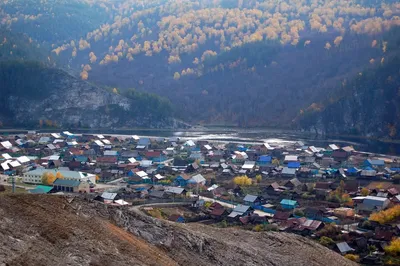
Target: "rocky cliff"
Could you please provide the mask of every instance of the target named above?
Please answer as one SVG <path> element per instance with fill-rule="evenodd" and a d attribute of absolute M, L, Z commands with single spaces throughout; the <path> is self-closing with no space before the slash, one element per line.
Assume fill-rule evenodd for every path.
<path fill-rule="evenodd" d="M 395 57 L 388 62 L 382 61 L 381 65 L 377 68 L 359 73 L 357 77 L 347 84 L 337 94 L 339 99 L 332 101 L 328 100 L 320 105 L 317 104 L 298 117 L 299 125 L 303 129 L 321 134 L 347 134 L 374 137 L 400 139 L 400 58 Z"/>
<path fill-rule="evenodd" d="M 133 100 L 116 93 L 111 92 L 76 78 L 59 69 L 47 67 L 41 64 L 28 62 L 8 62 L 1 64 L 0 81 L 2 85 L 0 89 L 1 93 L 0 100 L 3 104 L 0 113 L 0 119 L 3 125 L 24 126 L 38 126 L 42 124 L 49 126 L 55 125 L 64 127 L 68 126 L 98 128 L 123 127 L 174 127 L 174 121 L 168 112 L 161 112 L 153 108 L 144 113 Z M 165 103 L 151 95 L 146 98 L 152 100 L 157 108 L 162 108 Z M 147 102 L 142 102 L 138 104 L 145 106 Z"/>

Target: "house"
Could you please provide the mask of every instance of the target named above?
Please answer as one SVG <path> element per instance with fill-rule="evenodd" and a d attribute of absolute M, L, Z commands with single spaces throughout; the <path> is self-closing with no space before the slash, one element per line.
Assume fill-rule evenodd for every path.
<path fill-rule="evenodd" d="M 383 168 L 385 166 L 385 162 L 384 160 L 368 159 L 369 160 L 365 160 L 364 163 L 365 166 L 375 168 Z"/>
<path fill-rule="evenodd" d="M 148 195 L 150 199 L 151 198 L 162 199 L 167 198 L 167 194 L 163 191 L 157 190 L 151 190 Z"/>
<path fill-rule="evenodd" d="M 341 162 L 347 160 L 348 156 L 348 153 L 345 151 L 341 149 L 337 149 L 339 150 L 334 150 L 331 155 L 334 160 Z"/>
<path fill-rule="evenodd" d="M 178 176 L 177 176 L 174 181 L 174 183 L 176 186 L 180 186 L 183 187 L 187 185 L 189 180 L 191 177 L 187 175 L 183 174 Z"/>
<path fill-rule="evenodd" d="M 344 242 L 339 242 L 341 243 L 336 243 L 336 247 L 341 254 L 344 255 L 350 252 L 352 252 L 355 250 L 349 246 L 348 243 Z"/>
<path fill-rule="evenodd" d="M 378 172 L 369 166 L 368 166 L 366 167 L 362 170 L 360 176 L 361 174 L 361 177 L 367 178 L 371 178 L 376 177 L 377 173 Z"/>
<path fill-rule="evenodd" d="M 166 187 L 164 191 L 166 191 L 164 192 L 168 194 L 179 195 L 185 195 L 187 191 L 183 188 L 177 187 Z"/>
<path fill-rule="evenodd" d="M 285 167 L 282 169 L 281 176 L 284 177 L 292 177 L 296 176 L 296 169 L 292 168 Z"/>
<path fill-rule="evenodd" d="M 263 201 L 262 197 L 258 196 L 254 196 L 254 195 L 247 194 L 243 200 L 245 205 L 248 205 L 253 207 L 256 206 L 262 205 Z"/>
<path fill-rule="evenodd" d="M 188 183 L 193 184 L 198 184 L 205 185 L 206 181 L 206 179 L 200 174 L 198 174 L 194 176 L 188 180 Z"/>
<path fill-rule="evenodd" d="M 121 199 L 121 196 L 117 193 L 103 192 L 101 196 L 99 197 L 94 198 L 106 203 L 112 203 L 113 201 Z"/>
<path fill-rule="evenodd" d="M 245 162 L 242 167 L 243 171 L 244 170 L 252 171 L 253 170 L 255 166 L 255 162 L 253 161 L 245 161 Z"/>
<path fill-rule="evenodd" d="M 284 186 L 290 189 L 295 189 L 301 186 L 303 184 L 296 178 L 294 178 L 290 180 L 285 183 Z"/>
<path fill-rule="evenodd" d="M 268 155 L 263 155 L 261 156 L 260 156 L 257 162 L 258 165 L 266 165 L 271 163 L 272 161 L 272 157 Z"/>
<path fill-rule="evenodd" d="M 87 193 L 90 192 L 90 188 L 89 183 L 85 182 L 82 182 L 78 180 L 73 180 L 61 179 L 57 178 L 53 183 L 53 187 L 55 191 L 68 192 L 72 193 L 73 192 L 77 193 L 78 192 L 83 192 Z"/>
<path fill-rule="evenodd" d="M 225 208 L 221 205 L 221 207 L 216 207 L 211 210 L 210 215 L 213 219 L 220 220 L 225 216 L 227 215 L 227 212 Z"/>
<path fill-rule="evenodd" d="M 33 189 L 29 190 L 29 193 L 34 194 L 47 194 L 52 192 L 53 190 L 54 192 L 54 188 L 53 186 L 49 186 L 39 185 L 37 186 Z"/>
<path fill-rule="evenodd" d="M 191 163 L 193 164 L 189 164 L 186 169 L 185 172 L 189 173 L 197 171 L 200 167 L 199 166 L 197 163 Z"/>
<path fill-rule="evenodd" d="M 289 212 L 280 211 L 276 211 L 273 217 L 273 220 L 279 222 L 285 221 L 288 220 L 291 215 L 291 213 Z"/>
<path fill-rule="evenodd" d="M 56 177 L 58 173 L 63 176 L 63 179 L 69 180 L 73 180 L 84 181 L 95 184 L 96 182 L 96 175 L 77 171 L 58 170 L 56 169 L 47 169 L 39 168 L 34 170 L 26 172 L 23 175 L 23 182 L 26 183 L 41 184 L 42 182 L 42 177 L 44 173 L 52 173 Z"/>
<path fill-rule="evenodd" d="M 297 162 L 298 160 L 298 156 L 294 155 L 286 155 L 284 159 L 285 162 Z"/>
<path fill-rule="evenodd" d="M 357 210 L 361 211 L 370 212 L 374 212 L 386 209 L 388 206 L 390 202 L 390 200 L 386 198 L 379 197 L 373 196 L 366 196 L 362 201 L 362 203 L 359 203 L 355 206 L 357 206 Z"/>
<path fill-rule="evenodd" d="M 314 189 L 314 191 L 317 197 L 325 198 L 332 190 L 332 182 L 316 182 Z"/>
<path fill-rule="evenodd" d="M 295 209 L 298 205 L 297 201 L 293 200 L 286 199 L 282 199 L 280 203 L 280 205 L 281 205 L 283 209 Z"/>
<path fill-rule="evenodd" d="M 96 160 L 96 164 L 100 166 L 111 166 L 116 164 L 117 162 L 117 157 L 115 156 L 106 156 L 102 157 L 97 157 Z"/>
<path fill-rule="evenodd" d="M 297 169 L 300 168 L 301 165 L 300 162 L 288 162 L 287 167 L 289 168 L 293 168 Z"/>
<path fill-rule="evenodd" d="M 250 206 L 240 204 L 236 206 L 229 215 L 228 217 L 231 218 L 235 218 L 240 216 L 247 215 L 253 212 L 253 208 Z"/>

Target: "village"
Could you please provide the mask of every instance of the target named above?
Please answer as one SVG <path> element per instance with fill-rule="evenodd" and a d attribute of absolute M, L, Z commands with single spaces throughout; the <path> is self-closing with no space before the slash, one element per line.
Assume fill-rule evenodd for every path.
<path fill-rule="evenodd" d="M 147 215 L 177 223 L 201 223 L 219 228 L 236 227 L 240 230 L 288 232 L 310 238 L 354 261 L 368 265 L 400 265 L 400 157 L 374 154 L 356 150 L 351 146 L 328 145 L 324 147 L 309 146 L 300 141 L 287 144 L 244 144 L 213 141 L 171 138 L 85 134 L 76 134 L 66 131 L 59 133 L 39 133 L 31 131 L 24 134 L 0 135 L 0 193 L 64 194 L 85 196 L 117 208 L 140 207 Z"/>

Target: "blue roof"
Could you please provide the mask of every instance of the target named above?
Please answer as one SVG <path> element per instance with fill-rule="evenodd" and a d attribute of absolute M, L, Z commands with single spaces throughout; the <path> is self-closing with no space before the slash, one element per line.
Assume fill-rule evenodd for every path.
<path fill-rule="evenodd" d="M 262 155 L 261 157 L 260 155 L 259 161 L 262 162 L 271 162 L 272 158 L 271 156 L 266 155 Z"/>
<path fill-rule="evenodd" d="M 140 138 L 137 144 L 140 145 L 149 145 L 151 141 L 150 140 L 149 138 Z"/>
<path fill-rule="evenodd" d="M 394 168 L 390 168 L 390 170 L 397 172 L 400 172 L 400 168 L 392 167 Z"/>
<path fill-rule="evenodd" d="M 286 199 L 282 199 L 280 203 L 282 205 L 288 205 L 293 206 L 297 205 L 297 201 Z"/>
<path fill-rule="evenodd" d="M 79 180 L 75 180 L 59 179 L 59 178 L 54 181 L 53 186 L 63 186 L 72 187 L 76 187 L 80 185 L 80 181 Z"/>
<path fill-rule="evenodd" d="M 365 167 L 364 170 L 374 170 L 374 169 L 368 166 L 369 167 Z"/>
<path fill-rule="evenodd" d="M 385 163 L 383 160 L 379 160 L 369 159 L 366 161 L 367 164 L 374 165 L 382 166 L 386 164 Z"/>
<path fill-rule="evenodd" d="M 289 162 L 288 164 L 288 168 L 299 168 L 300 166 L 300 162 Z"/>
<path fill-rule="evenodd" d="M 356 169 L 358 168 L 352 167 L 346 170 L 348 171 L 346 172 L 351 173 L 356 173 L 360 170 Z"/>

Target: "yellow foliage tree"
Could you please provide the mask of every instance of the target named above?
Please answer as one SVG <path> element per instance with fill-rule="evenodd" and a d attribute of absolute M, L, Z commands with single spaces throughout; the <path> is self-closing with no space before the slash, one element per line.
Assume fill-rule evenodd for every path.
<path fill-rule="evenodd" d="M 245 175 L 241 176 L 238 176 L 234 178 L 234 183 L 239 186 L 249 186 L 253 183 L 252 182 L 251 178 L 250 178 Z"/>
<path fill-rule="evenodd" d="M 396 238 L 392 240 L 389 245 L 384 248 L 385 252 L 394 257 L 400 256 L 400 238 Z"/>
<path fill-rule="evenodd" d="M 56 175 L 56 179 L 64 179 L 64 176 L 60 173 L 62 172 L 57 172 Z"/>
<path fill-rule="evenodd" d="M 361 195 L 364 196 L 368 196 L 369 194 L 369 190 L 366 188 L 362 188 L 361 191 Z"/>
<path fill-rule="evenodd" d="M 175 72 L 174 75 L 174 80 L 179 80 L 181 76 L 178 72 Z"/>
<path fill-rule="evenodd" d="M 262 176 L 260 175 L 256 175 L 256 179 L 257 183 L 261 183 L 262 180 Z"/>
<path fill-rule="evenodd" d="M 42 183 L 45 185 L 52 185 L 56 179 L 55 175 L 53 173 L 45 172 L 42 176 Z"/>
<path fill-rule="evenodd" d="M 113 88 L 113 93 L 115 94 L 119 94 L 118 89 L 117 88 Z"/>
<path fill-rule="evenodd" d="M 400 205 L 395 205 L 395 206 L 386 210 L 381 211 L 376 213 L 372 213 L 369 218 L 371 221 L 375 221 L 381 224 L 385 224 L 393 221 L 400 217 Z"/>

